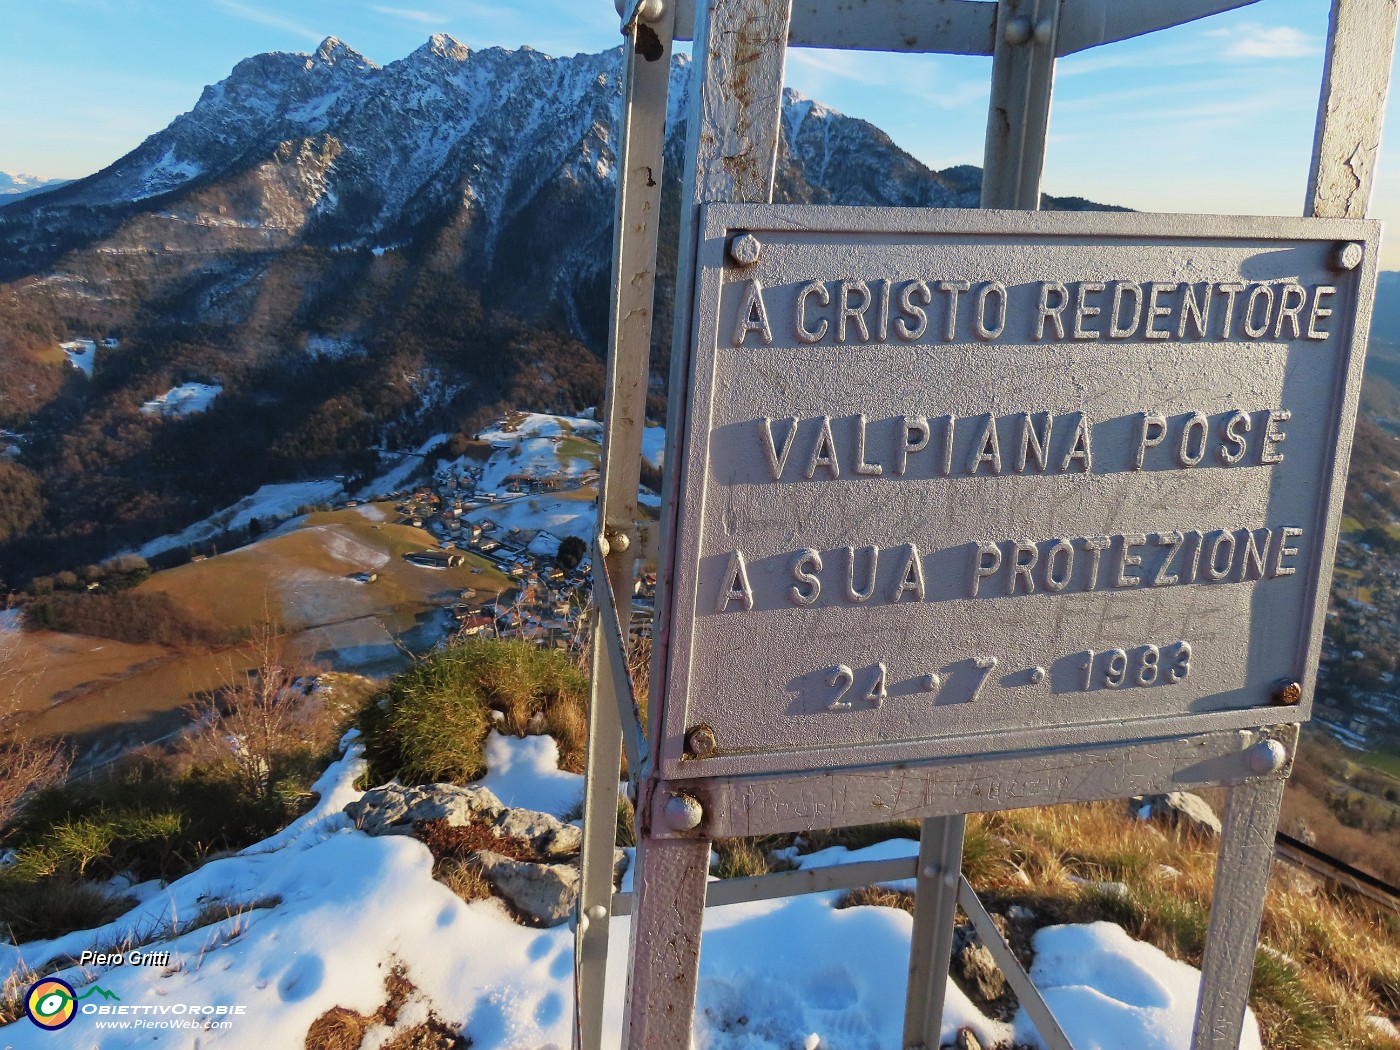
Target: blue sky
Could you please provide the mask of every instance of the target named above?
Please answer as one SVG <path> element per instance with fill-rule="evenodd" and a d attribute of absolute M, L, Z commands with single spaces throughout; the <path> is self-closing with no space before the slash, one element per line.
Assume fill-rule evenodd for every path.
<path fill-rule="evenodd" d="M 513 4 L 442 0 L 0 0 L 0 170 L 76 178 L 108 164 L 195 103 L 203 86 L 223 78 L 240 58 L 267 50 L 311 50 L 326 35 L 336 35 L 381 65 L 403 56 L 442 30 L 473 47 L 529 45 L 553 55 L 605 49 L 620 42 L 611 0 L 517 0 Z M 1329 0 L 1263 0 L 1251 7 L 1063 59 L 1058 66 L 1044 188 L 1145 210 L 1254 214 L 1301 214 L 1321 71 Z M 788 54 L 788 84 L 843 112 L 879 123 L 903 147 L 933 167 L 981 162 L 990 62 L 989 58 L 884 55 L 795 49 Z M 1390 120 L 1380 160 L 1373 216 L 1400 220 L 1400 124 Z M 1400 269 L 1399 229 L 1384 254 L 1385 268 Z"/>

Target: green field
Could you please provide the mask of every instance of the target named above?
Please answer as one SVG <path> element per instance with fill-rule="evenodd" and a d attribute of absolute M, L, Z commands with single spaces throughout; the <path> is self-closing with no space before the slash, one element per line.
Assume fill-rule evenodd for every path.
<path fill-rule="evenodd" d="M 561 440 L 556 447 L 556 456 L 561 464 L 566 464 L 572 459 L 582 459 L 596 467 L 600 464 L 600 446 L 595 442 L 577 437 L 568 437 Z"/>
<path fill-rule="evenodd" d="M 1356 757 L 1356 761 L 1400 780 L 1400 753 L 1383 749 L 1378 749 Z"/>

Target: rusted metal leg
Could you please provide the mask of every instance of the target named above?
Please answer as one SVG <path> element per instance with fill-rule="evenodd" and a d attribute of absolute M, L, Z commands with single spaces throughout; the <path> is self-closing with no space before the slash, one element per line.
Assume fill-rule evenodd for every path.
<path fill-rule="evenodd" d="M 966 817 L 960 816 L 927 819 L 922 824 L 903 1042 L 905 1050 L 938 1050 L 953 936 Z"/>
<path fill-rule="evenodd" d="M 635 900 L 623 1044 L 624 1050 L 684 1050 L 690 1043 L 697 985 L 701 935 L 710 851 L 709 840 L 645 838 L 638 843 Z"/>
<path fill-rule="evenodd" d="M 1272 778 L 1228 789 L 1217 865 L 1192 1050 L 1236 1050 L 1244 1018 L 1256 950 L 1285 780 Z"/>

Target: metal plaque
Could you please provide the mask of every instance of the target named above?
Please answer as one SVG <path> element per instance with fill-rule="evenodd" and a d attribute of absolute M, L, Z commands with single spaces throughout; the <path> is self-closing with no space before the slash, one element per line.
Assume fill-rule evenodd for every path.
<path fill-rule="evenodd" d="M 707 205 L 699 245 L 671 605 L 658 756 L 663 778 L 793 771 L 1168 737 L 1307 719 L 1319 650 L 1373 291 L 1379 228 L 1373 221 L 1188 216 Z"/>

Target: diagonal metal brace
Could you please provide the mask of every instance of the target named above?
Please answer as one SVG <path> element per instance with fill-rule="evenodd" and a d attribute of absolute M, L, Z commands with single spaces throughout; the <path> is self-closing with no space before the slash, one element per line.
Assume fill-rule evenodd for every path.
<path fill-rule="evenodd" d="M 1021 1005 L 1026 1010 L 1042 1040 L 1050 1050 L 1074 1050 L 1073 1046 L 1056 1019 L 1038 989 L 1031 980 L 965 877 L 959 876 L 958 903 L 971 920 L 982 942 L 989 950 Z"/>
<path fill-rule="evenodd" d="M 615 590 L 602 545 L 595 542 L 592 558 L 595 571 L 594 599 L 601 621 L 601 636 L 605 646 L 608 666 L 612 680 L 612 691 L 617 705 L 631 782 L 638 782 L 650 754 L 628 666 L 626 638 L 614 598 Z"/>

